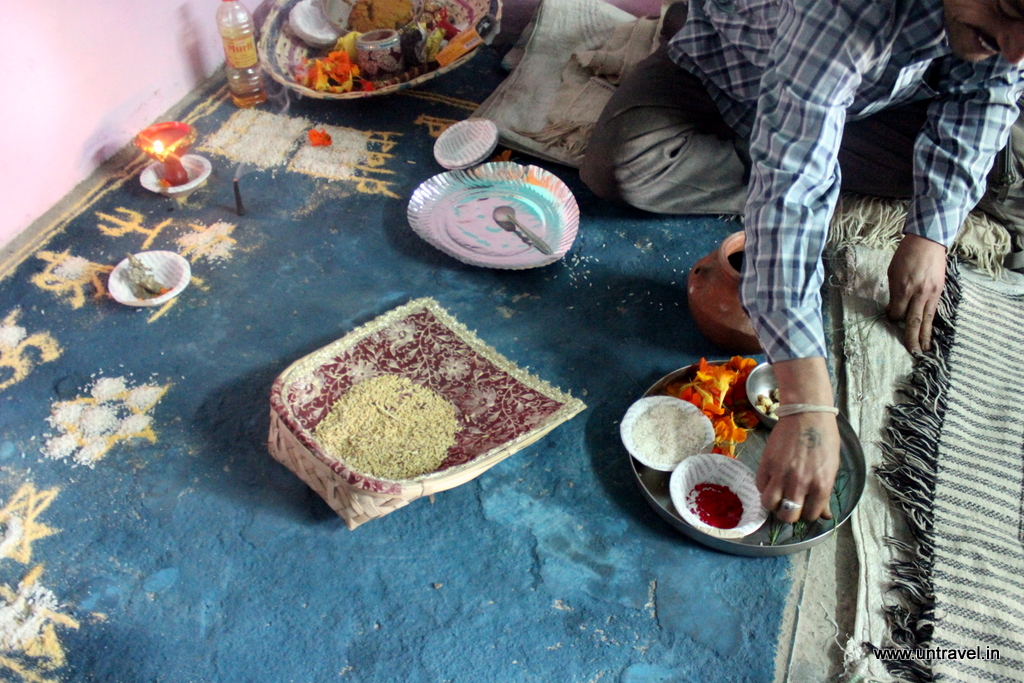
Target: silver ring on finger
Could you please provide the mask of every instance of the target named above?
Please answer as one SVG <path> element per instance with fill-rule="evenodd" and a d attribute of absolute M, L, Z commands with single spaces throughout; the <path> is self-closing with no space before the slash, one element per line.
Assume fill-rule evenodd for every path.
<path fill-rule="evenodd" d="M 801 509 L 803 506 L 801 503 L 797 503 L 794 501 L 784 498 L 780 501 L 779 509 L 783 511 L 793 511 Z"/>

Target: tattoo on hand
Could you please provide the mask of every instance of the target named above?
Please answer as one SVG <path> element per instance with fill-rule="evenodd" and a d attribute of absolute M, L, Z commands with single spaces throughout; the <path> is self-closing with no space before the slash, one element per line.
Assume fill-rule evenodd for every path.
<path fill-rule="evenodd" d="M 815 448 L 821 445 L 822 440 L 821 435 L 817 429 L 812 427 L 806 429 L 802 434 L 800 440 L 802 445 L 809 449 Z"/>

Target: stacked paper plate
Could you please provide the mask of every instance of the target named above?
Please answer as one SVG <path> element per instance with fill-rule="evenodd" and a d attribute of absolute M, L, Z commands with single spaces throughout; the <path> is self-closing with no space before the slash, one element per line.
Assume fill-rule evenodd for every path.
<path fill-rule="evenodd" d="M 293 7 L 288 16 L 288 23 L 293 32 L 308 45 L 315 47 L 326 48 L 333 47 L 344 31 L 339 30 L 329 22 L 324 13 L 321 0 L 302 0 Z M 349 6 L 346 2 L 333 3 L 348 10 Z M 344 17 L 344 22 L 347 23 L 347 12 Z"/>
<path fill-rule="evenodd" d="M 439 136 L 434 147 L 435 158 L 442 167 L 451 170 L 463 169 L 484 162 L 495 149 L 498 141 L 498 129 L 494 122 L 486 119 L 468 119 L 452 125 Z"/>
<path fill-rule="evenodd" d="M 520 269 L 546 266 L 559 260 L 569 251 L 577 234 L 579 222 L 579 208 L 571 191 L 557 176 L 536 166 L 526 166 L 509 162 L 491 162 L 465 169 L 445 171 L 423 182 L 414 192 L 409 202 L 407 213 L 411 228 L 430 244 L 465 263 L 482 267 L 510 269 Z M 553 253 L 546 254 L 532 246 L 517 233 L 504 229 L 495 222 L 492 212 L 499 207 L 512 208 L 519 222 L 549 246 Z"/>

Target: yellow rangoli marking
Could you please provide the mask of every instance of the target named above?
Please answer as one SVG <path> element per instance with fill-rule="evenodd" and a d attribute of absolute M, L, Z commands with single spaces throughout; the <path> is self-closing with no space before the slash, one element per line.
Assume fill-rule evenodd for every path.
<path fill-rule="evenodd" d="M 38 356 L 38 363 L 50 362 L 61 356 L 62 350 L 56 341 L 46 332 L 29 335 L 25 329 L 16 324 L 21 313 L 20 309 L 13 309 L 0 324 L 0 392 L 19 382 L 29 375 L 37 363 L 34 357 Z"/>
<path fill-rule="evenodd" d="M 423 125 L 427 127 L 429 135 L 433 138 L 438 138 L 448 128 L 459 121 L 455 119 L 440 118 L 425 115 L 421 115 L 414 121 L 414 125 Z"/>
<path fill-rule="evenodd" d="M 219 89 L 197 105 L 194 109 L 181 120 L 185 122 L 194 124 L 200 119 L 213 113 L 224 103 L 229 99 L 230 91 L 226 85 Z"/>
<path fill-rule="evenodd" d="M 71 458 L 75 463 L 92 467 L 117 443 L 135 438 L 144 438 L 155 444 L 157 437 L 151 426 L 152 419 L 149 414 L 171 385 L 143 384 L 132 388 L 123 377 L 99 378 L 91 387 L 89 395 L 54 403 L 46 422 L 62 433 L 48 437 L 41 452 L 46 456 L 55 459 Z"/>
<path fill-rule="evenodd" d="M 0 524 L 3 530 L 0 540 L 0 558 L 10 558 L 27 565 L 31 560 L 32 542 L 51 535 L 59 531 L 40 522 L 36 519 L 51 503 L 60 489 L 55 488 L 38 492 L 32 483 L 25 483 L 18 490 L 4 508 L 0 510 Z"/>
<path fill-rule="evenodd" d="M 102 233 L 109 236 L 119 237 L 136 232 L 147 236 L 141 247 L 142 251 L 147 249 L 164 228 L 171 224 L 171 219 L 167 219 L 152 228 L 146 228 L 143 223 L 145 218 L 142 213 L 119 207 L 114 210 L 120 215 L 116 216 L 100 212 L 96 214 L 101 220 L 97 227 Z"/>
<path fill-rule="evenodd" d="M 332 137 L 332 145 L 320 147 L 305 145 L 299 149 L 288 166 L 288 170 L 326 179 L 346 181 L 355 183 L 357 191 L 368 194 L 377 194 L 395 198 L 402 198 L 391 189 L 392 183 L 387 180 L 387 176 L 394 175 L 395 171 L 385 168 L 394 155 L 389 153 L 398 143 L 397 139 L 402 134 L 383 131 L 363 131 L 345 127 L 324 125 L 320 127 Z"/>
<path fill-rule="evenodd" d="M 400 93 L 401 95 L 447 105 L 473 112 L 480 105 L 472 101 L 461 99 L 421 90 L 405 90 Z"/>
<path fill-rule="evenodd" d="M 0 584 L 0 654 L 0 667 L 27 683 L 57 683 L 60 678 L 53 677 L 52 673 L 66 664 L 66 655 L 56 632 L 56 626 L 79 629 L 79 621 L 60 611 L 57 597 L 38 581 L 45 567 L 39 564 L 25 576 L 15 589 L 5 584 Z"/>
<path fill-rule="evenodd" d="M 31 281 L 39 288 L 52 292 L 75 309 L 82 308 L 86 299 L 86 288 L 92 286 L 94 299 L 102 299 L 106 294 L 106 280 L 113 266 L 94 263 L 77 256 L 73 256 L 67 251 L 59 253 L 48 251 L 41 251 L 35 255 L 48 263 L 43 271 L 32 276 Z"/>

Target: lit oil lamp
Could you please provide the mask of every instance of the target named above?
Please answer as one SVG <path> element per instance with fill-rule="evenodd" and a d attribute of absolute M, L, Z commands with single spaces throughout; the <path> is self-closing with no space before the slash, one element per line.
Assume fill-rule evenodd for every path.
<path fill-rule="evenodd" d="M 164 122 L 152 125 L 136 135 L 133 143 L 155 162 L 144 170 L 140 180 L 147 189 L 171 196 L 183 196 L 198 187 L 209 175 L 212 168 L 208 160 L 198 155 L 185 154 L 197 138 L 197 130 L 185 122 Z"/>

